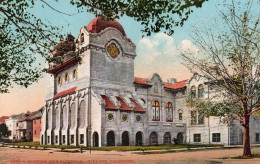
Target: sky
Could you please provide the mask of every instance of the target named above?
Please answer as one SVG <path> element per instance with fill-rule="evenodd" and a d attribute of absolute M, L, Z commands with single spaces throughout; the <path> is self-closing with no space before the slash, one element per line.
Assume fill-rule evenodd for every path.
<path fill-rule="evenodd" d="M 220 1 L 214 0 L 210 0 L 203 4 L 202 8 L 193 8 L 194 12 L 190 15 L 189 19 L 185 22 L 183 27 L 175 27 L 175 33 L 171 36 L 165 34 L 161 32 L 152 35 L 148 37 L 146 36 L 142 38 L 142 33 L 141 31 L 142 27 L 139 23 L 128 17 L 123 17 L 118 20 L 117 21 L 123 26 L 128 38 L 130 38 L 136 46 L 136 52 L 137 56 L 135 59 L 135 76 L 148 78 L 152 76 L 153 73 L 158 73 L 165 82 L 169 78 L 177 78 L 178 81 L 189 79 L 192 75 L 188 69 L 181 64 L 181 60 L 179 54 L 181 50 L 189 50 L 193 52 L 197 55 L 199 55 L 199 50 L 192 41 L 192 34 L 193 28 L 206 22 L 209 24 L 213 23 L 213 18 L 220 18 L 218 9 L 222 8 L 216 4 Z M 18 114 L 24 112 L 37 110 L 44 106 L 45 100 L 47 81 L 47 76 L 45 73 L 42 78 L 38 82 L 33 84 L 27 88 L 16 86 L 10 89 L 10 93 L 0 94 L 0 117 L 5 115 L 9 116 L 13 114 Z M 66 33 L 70 33 L 76 37 L 78 36 L 80 27 L 87 26 L 89 22 L 96 17 L 92 14 L 85 12 L 71 16 L 66 16 L 55 11 L 46 6 L 43 7 L 44 3 L 38 3 L 35 8 L 31 9 L 32 13 L 48 22 L 52 25 L 59 26 L 59 27 L 64 26 L 61 30 Z M 71 14 L 77 13 L 77 9 L 65 1 L 57 3 L 51 0 L 45 0 L 49 3 L 56 9 Z M 45 60 L 38 56 L 37 61 L 43 63 L 45 63 L 41 65 L 46 66 Z"/>

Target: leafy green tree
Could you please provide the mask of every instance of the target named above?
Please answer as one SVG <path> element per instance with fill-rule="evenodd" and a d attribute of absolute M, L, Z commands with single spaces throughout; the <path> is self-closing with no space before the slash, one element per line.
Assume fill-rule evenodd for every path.
<path fill-rule="evenodd" d="M 195 108 L 196 108 L 207 116 L 217 116 L 221 117 L 223 122 L 230 124 L 233 120 L 238 120 L 242 122 L 243 130 L 244 131 L 243 142 L 244 147 L 243 156 L 251 156 L 249 130 L 249 121 L 251 115 L 260 109 L 260 103 L 259 99 L 260 93 L 260 71 L 259 36 L 259 9 L 257 13 L 252 13 L 252 6 L 258 5 L 260 4 L 252 1 L 246 2 L 245 4 L 232 2 L 233 3 L 225 3 L 224 9 L 228 11 L 221 10 L 219 11 L 222 17 L 222 20 L 215 22 L 219 25 L 224 25 L 221 29 L 204 26 L 205 28 L 195 29 L 194 34 L 194 42 L 200 49 L 199 55 L 195 55 L 190 51 L 183 52 L 181 55 L 185 62 L 184 62 L 189 69 L 194 72 L 198 72 L 206 77 L 207 83 L 212 89 L 212 93 L 209 99 L 190 100 L 188 104 Z"/>
<path fill-rule="evenodd" d="M 8 92 L 10 87 L 12 87 L 14 83 L 26 87 L 36 81 L 41 77 L 42 70 L 37 66 L 35 66 L 35 54 L 40 54 L 49 61 L 55 60 L 49 57 L 48 53 L 61 37 L 56 34 L 61 34 L 59 28 L 45 22 L 40 18 L 38 18 L 29 10 L 34 7 L 35 3 L 40 3 L 56 11 L 61 14 L 72 16 L 64 11 L 60 11 L 51 6 L 47 1 L 43 0 L 0 0 L 0 56 L 0 93 L 4 93 Z M 206 0 L 192 0 L 188 1 L 184 0 L 172 0 L 168 1 L 164 0 L 140 0 L 136 1 L 130 0 L 105 0 L 101 1 L 91 0 L 70 0 L 70 4 L 77 6 L 80 12 L 88 12 L 93 13 L 97 16 L 102 16 L 108 19 L 115 19 L 124 16 L 132 17 L 133 18 L 144 26 L 143 31 L 144 34 L 149 35 L 154 32 L 164 31 L 169 34 L 173 34 L 175 26 L 182 26 L 192 12 L 192 7 L 201 7 Z M 60 3 L 63 1 L 55 0 L 56 2 Z"/>
<path fill-rule="evenodd" d="M 9 130 L 8 129 L 8 128 L 5 123 L 1 123 L 3 124 L 0 124 L 0 140 L 4 137 L 9 137 L 11 135 L 11 131 Z"/>

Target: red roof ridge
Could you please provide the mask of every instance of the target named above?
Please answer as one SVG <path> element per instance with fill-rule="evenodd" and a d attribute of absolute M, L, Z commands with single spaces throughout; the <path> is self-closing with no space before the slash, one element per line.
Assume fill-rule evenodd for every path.
<path fill-rule="evenodd" d="M 134 77 L 134 83 L 143 85 L 147 85 L 151 86 L 151 84 L 150 84 L 146 81 L 150 79 L 148 78 L 146 78 Z"/>
<path fill-rule="evenodd" d="M 134 103 L 135 106 L 134 111 L 139 112 L 146 112 L 133 98 L 129 98 L 132 103 Z"/>
<path fill-rule="evenodd" d="M 74 92 L 76 92 L 74 91 L 78 88 L 76 87 L 69 89 L 58 93 L 52 98 L 57 98 L 65 95 L 70 94 Z"/>
<path fill-rule="evenodd" d="M 111 109 L 118 110 L 118 107 L 115 106 L 109 98 L 105 95 L 101 95 L 102 98 L 105 102 L 105 107 L 103 108 L 107 109 Z"/>
<path fill-rule="evenodd" d="M 117 96 L 116 95 L 116 99 L 120 102 L 121 102 L 120 110 L 128 111 L 132 111 L 133 109 L 128 106 L 121 97 Z"/>
<path fill-rule="evenodd" d="M 165 84 L 164 88 L 175 89 L 180 89 L 186 87 L 186 82 L 189 80 L 187 79 L 185 80 L 184 80 L 171 84 L 173 83 L 169 83 L 165 82 Z"/>

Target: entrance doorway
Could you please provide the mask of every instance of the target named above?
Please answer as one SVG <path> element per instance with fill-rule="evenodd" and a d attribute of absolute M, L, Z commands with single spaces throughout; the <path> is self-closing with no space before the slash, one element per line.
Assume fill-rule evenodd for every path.
<path fill-rule="evenodd" d="M 142 131 L 141 133 L 140 131 L 136 133 L 136 141 L 135 139 L 136 143 L 136 146 L 142 146 Z"/>
<path fill-rule="evenodd" d="M 107 134 L 107 146 L 115 146 L 115 135 L 113 131 L 109 131 Z"/>
<path fill-rule="evenodd" d="M 180 131 L 177 135 L 178 144 L 183 144 L 184 143 L 183 140 L 183 135 Z"/>
<path fill-rule="evenodd" d="M 99 137 L 97 132 L 94 132 L 93 135 L 93 147 L 99 147 Z"/>
<path fill-rule="evenodd" d="M 129 146 L 129 133 L 126 131 L 125 130 L 122 134 L 122 146 Z"/>

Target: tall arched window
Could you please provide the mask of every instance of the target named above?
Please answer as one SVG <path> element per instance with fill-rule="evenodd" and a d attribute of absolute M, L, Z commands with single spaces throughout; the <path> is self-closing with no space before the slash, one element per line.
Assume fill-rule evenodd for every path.
<path fill-rule="evenodd" d="M 83 44 L 84 40 L 84 33 L 82 33 L 80 39 L 80 40 Z"/>
<path fill-rule="evenodd" d="M 66 72 L 65 77 L 66 82 L 70 81 L 69 80 L 69 74 L 67 73 Z"/>
<path fill-rule="evenodd" d="M 199 85 L 198 90 L 198 96 L 199 98 L 203 98 L 204 96 L 204 85 L 200 84 L 202 85 Z"/>
<path fill-rule="evenodd" d="M 76 68 L 73 72 L 73 78 L 76 79 L 78 75 L 76 74 L 78 74 Z"/>
<path fill-rule="evenodd" d="M 191 88 L 191 98 L 196 98 L 196 88 L 197 87 L 193 86 Z"/>
<path fill-rule="evenodd" d="M 152 105 L 153 113 L 152 112 L 153 115 L 152 120 L 155 121 L 160 121 L 160 111 L 159 102 L 157 101 L 153 101 Z"/>
<path fill-rule="evenodd" d="M 58 82 L 61 86 L 62 82 L 62 78 L 60 76 Z"/>
<path fill-rule="evenodd" d="M 172 103 L 168 102 L 166 104 L 166 121 L 168 122 L 172 122 L 173 120 L 173 108 Z"/>

